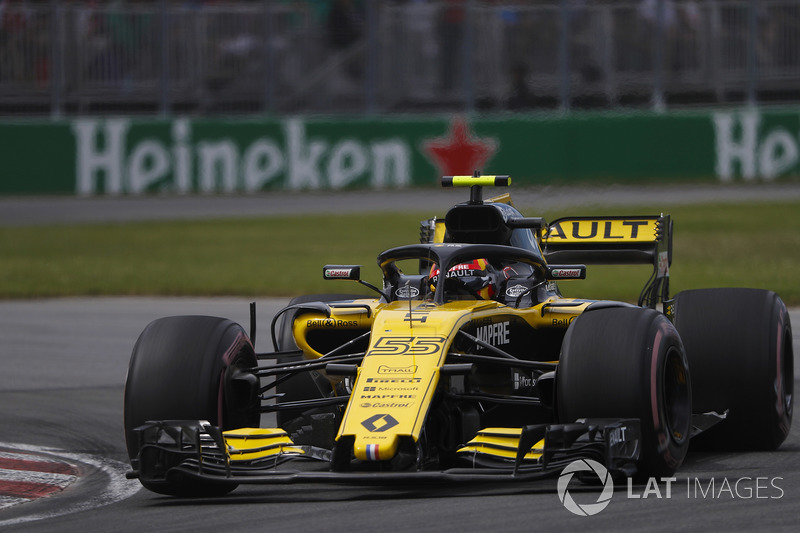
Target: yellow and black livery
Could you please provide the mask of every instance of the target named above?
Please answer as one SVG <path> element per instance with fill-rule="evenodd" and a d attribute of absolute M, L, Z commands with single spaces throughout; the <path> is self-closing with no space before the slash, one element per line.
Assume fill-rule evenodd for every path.
<path fill-rule="evenodd" d="M 421 223 L 420 243 L 392 248 L 377 255 L 382 283 L 377 287 L 362 279 L 360 265 L 324 265 L 323 278 L 361 283 L 373 289 L 375 297 L 340 294 L 298 297 L 272 319 L 273 353 L 256 353 L 251 343 L 220 343 L 225 362 L 206 417 L 153 417 L 125 420 L 134 475 L 154 491 L 180 495 L 187 486 L 229 489 L 241 483 L 285 483 L 301 481 L 374 482 L 382 480 L 526 480 L 554 474 L 576 459 L 593 458 L 615 474 L 671 475 L 682 463 L 690 439 L 725 420 L 734 402 L 714 393 L 693 406 L 692 398 L 712 380 L 698 363 L 701 385 L 692 382 L 684 339 L 699 337 L 697 324 L 680 325 L 669 292 L 669 270 L 672 260 L 672 223 L 669 215 L 560 218 L 550 223 L 539 217 L 524 217 L 513 205 L 508 193 L 484 201 L 483 188 L 511 185 L 509 176 L 476 176 L 444 176 L 442 186 L 470 187 L 469 201 L 453 206 L 442 219 L 434 217 Z M 652 264 L 653 272 L 636 303 L 562 297 L 558 283 L 587 278 L 587 264 Z M 778 350 L 779 405 L 783 405 L 771 444 L 776 447 L 788 431 L 793 376 L 789 317 L 773 302 L 784 343 Z M 253 306 L 249 339 L 255 338 L 255 310 Z M 141 388 L 129 374 L 126 390 Z M 255 416 L 261 416 L 262 424 L 244 424 Z M 134 358 L 156 357 L 135 351 Z"/>

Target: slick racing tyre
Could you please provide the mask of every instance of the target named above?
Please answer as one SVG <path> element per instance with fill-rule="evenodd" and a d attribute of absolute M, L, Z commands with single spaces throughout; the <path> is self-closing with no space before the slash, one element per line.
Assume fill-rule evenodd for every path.
<path fill-rule="evenodd" d="M 691 407 L 691 390 L 688 366 L 681 339 L 670 321 L 662 314 L 652 309 L 638 308 L 614 308 L 589 311 L 578 317 L 569 328 L 564 338 L 557 374 L 557 410 L 560 423 L 570 423 L 582 418 L 638 418 L 641 424 L 642 448 L 638 474 L 646 477 L 669 476 L 681 465 L 687 451 L 690 435 Z"/>
<path fill-rule="evenodd" d="M 722 288 L 684 291 L 675 297 L 675 324 L 684 343 L 691 371 L 695 413 L 729 411 L 726 419 L 693 439 L 694 447 L 716 450 L 774 450 L 784 441 L 791 427 L 794 383 L 792 333 L 789 315 L 783 302 L 774 292 L 755 289 Z"/>
<path fill-rule="evenodd" d="M 147 421 L 164 420 L 205 420 L 226 430 L 242 427 L 259 427 L 259 383 L 257 378 L 246 370 L 258 365 L 251 342 L 241 326 L 227 319 L 203 316 L 176 316 L 157 319 L 148 325 L 137 340 L 130 361 L 124 392 L 124 426 L 128 452 L 134 467 L 138 466 L 138 449 L 137 437 L 133 430 Z M 149 483 L 142 479 L 143 486 L 157 493 L 182 496 L 203 496 L 224 494 L 234 489 L 236 484 L 205 483 L 198 481 Z"/>
<path fill-rule="evenodd" d="M 278 403 L 284 403 L 327 396 L 332 390 L 329 380 L 317 372 L 303 372 L 295 375 L 277 385 L 275 392 L 279 394 Z M 300 311 L 291 310 L 282 315 L 276 328 L 277 351 L 290 351 L 299 349 L 293 340 L 292 327 L 294 319 Z M 299 296 L 289 301 L 289 306 L 312 302 L 329 302 L 358 299 L 363 299 L 364 295 L 352 294 L 319 294 Z M 303 415 L 303 410 L 296 410 L 278 411 L 276 415 L 278 426 L 284 428 L 290 422 Z M 280 362 L 289 362 L 295 360 L 302 360 L 303 356 L 299 356 L 282 358 Z"/>

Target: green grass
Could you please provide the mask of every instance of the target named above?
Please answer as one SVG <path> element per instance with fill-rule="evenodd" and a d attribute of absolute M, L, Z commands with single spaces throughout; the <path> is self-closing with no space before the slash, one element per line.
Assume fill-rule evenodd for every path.
<path fill-rule="evenodd" d="M 378 252 L 390 247 L 418 242 L 418 222 L 434 213 L 388 214 L 377 220 L 374 215 L 315 216 L 38 227 L 0 227 L 0 298 L 28 298 L 85 295 L 203 295 L 288 296 L 319 292 L 370 292 L 349 281 L 323 282 L 320 268 L 326 263 L 361 264 L 364 278 L 378 284 L 379 272 L 374 260 Z M 800 305 L 800 285 L 796 276 L 800 269 L 800 201 L 782 203 L 618 208 L 569 209 L 558 213 L 524 213 L 553 219 L 563 215 L 670 213 L 675 221 L 674 260 L 671 270 L 672 293 L 690 288 L 731 286 L 765 288 L 776 290 L 789 305 Z M 635 301 L 650 272 L 646 267 L 589 267 L 587 281 L 562 282 L 562 291 L 567 295 Z"/>

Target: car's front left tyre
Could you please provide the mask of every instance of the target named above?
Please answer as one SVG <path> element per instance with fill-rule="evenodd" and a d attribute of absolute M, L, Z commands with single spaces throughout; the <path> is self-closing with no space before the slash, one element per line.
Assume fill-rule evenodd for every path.
<path fill-rule="evenodd" d="M 604 309 L 586 312 L 572 323 L 564 337 L 557 375 L 557 409 L 560 423 L 570 423 L 583 418 L 636 418 L 640 420 L 642 437 L 639 475 L 656 477 L 672 475 L 681 464 L 688 449 L 691 425 L 691 389 L 688 363 L 680 337 L 670 321 L 662 314 L 652 309 L 633 307 Z"/>

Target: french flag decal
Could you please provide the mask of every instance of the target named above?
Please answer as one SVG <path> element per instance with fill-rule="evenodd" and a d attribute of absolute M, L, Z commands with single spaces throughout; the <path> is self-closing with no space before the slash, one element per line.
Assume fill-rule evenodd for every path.
<path fill-rule="evenodd" d="M 366 447 L 366 454 L 368 459 L 375 461 L 380 460 L 379 451 L 379 445 L 375 444 L 368 444 Z"/>

